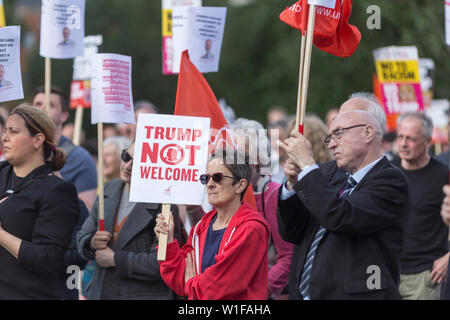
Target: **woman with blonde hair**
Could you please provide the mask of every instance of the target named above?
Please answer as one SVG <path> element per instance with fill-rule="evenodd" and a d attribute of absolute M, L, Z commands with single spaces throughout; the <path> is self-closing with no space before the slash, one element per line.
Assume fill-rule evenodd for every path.
<path fill-rule="evenodd" d="M 53 122 L 45 112 L 27 105 L 21 105 L 14 109 L 7 121 L 2 139 L 4 147 L 5 161 L 0 164 L 0 299 L 59 299 L 56 289 L 58 282 L 57 274 L 64 266 L 64 254 L 69 245 L 80 211 L 76 190 L 72 184 L 57 177 L 53 172 L 61 169 L 65 163 L 65 155 L 62 149 L 57 148 L 54 140 L 55 128 Z"/>

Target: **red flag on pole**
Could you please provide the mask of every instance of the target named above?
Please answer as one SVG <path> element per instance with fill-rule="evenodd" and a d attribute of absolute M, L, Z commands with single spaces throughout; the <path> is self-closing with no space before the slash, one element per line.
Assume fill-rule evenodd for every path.
<path fill-rule="evenodd" d="M 227 133 L 228 123 L 211 88 L 203 76 L 189 59 L 188 51 L 186 49 L 182 54 L 180 69 L 178 77 L 178 83 L 174 114 L 178 115 L 208 117 L 211 119 L 211 124 L 212 132 L 210 140 L 210 153 L 214 151 L 216 148 L 226 146 L 236 148 L 232 137 Z M 252 186 L 249 186 L 243 200 L 255 209 L 257 208 Z"/>
<path fill-rule="evenodd" d="M 336 6 L 334 10 L 328 8 L 317 6 L 313 40 L 314 45 L 319 49 L 334 55 L 341 57 L 347 57 L 353 54 L 357 47 L 361 39 L 361 34 L 358 28 L 348 23 L 351 13 L 353 0 L 336 1 Z M 307 19 L 309 12 L 309 6 L 306 0 L 301 0 L 286 9 L 280 14 L 280 20 L 305 34 L 307 27 Z"/>

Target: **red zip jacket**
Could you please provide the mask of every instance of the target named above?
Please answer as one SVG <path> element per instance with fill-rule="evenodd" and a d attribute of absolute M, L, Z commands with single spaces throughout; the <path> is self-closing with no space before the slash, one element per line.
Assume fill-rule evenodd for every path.
<path fill-rule="evenodd" d="M 180 249 L 176 239 L 167 245 L 166 261 L 160 261 L 160 269 L 162 277 L 166 284 L 180 296 L 187 296 L 191 300 L 262 300 L 267 299 L 268 267 L 268 249 L 269 229 L 263 217 L 244 202 L 231 219 L 220 244 L 218 253 L 215 257 L 216 264 L 206 269 L 204 273 L 200 273 L 204 246 L 208 228 L 212 219 L 217 213 L 216 208 L 204 216 L 191 231 L 187 243 Z M 195 263 L 197 276 L 191 278 L 185 284 L 185 256 L 194 249 Z"/>

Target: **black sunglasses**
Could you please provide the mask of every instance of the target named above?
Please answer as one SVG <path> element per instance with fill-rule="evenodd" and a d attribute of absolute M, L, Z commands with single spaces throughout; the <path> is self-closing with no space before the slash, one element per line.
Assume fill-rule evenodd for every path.
<path fill-rule="evenodd" d="M 125 148 L 122 152 L 121 156 L 121 160 L 125 162 L 126 163 L 127 163 L 131 160 L 133 160 L 133 156 L 132 158 L 131 156 Z"/>
<path fill-rule="evenodd" d="M 200 182 L 204 185 L 206 185 L 209 181 L 211 177 L 213 181 L 217 183 L 219 183 L 221 182 L 223 178 L 230 178 L 234 180 L 236 180 L 236 178 L 231 176 L 227 176 L 222 173 L 215 173 L 211 175 L 209 174 L 204 174 L 200 175 Z"/>

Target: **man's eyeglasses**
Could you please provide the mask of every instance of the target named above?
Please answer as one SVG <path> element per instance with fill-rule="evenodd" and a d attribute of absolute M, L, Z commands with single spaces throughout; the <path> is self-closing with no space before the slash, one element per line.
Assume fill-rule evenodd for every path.
<path fill-rule="evenodd" d="M 345 130 L 348 130 L 353 128 L 366 126 L 366 124 L 358 124 L 360 125 L 356 125 L 348 127 L 343 128 L 339 128 L 333 131 L 331 134 L 327 135 L 325 139 L 324 138 L 324 142 L 327 146 L 331 141 L 332 139 L 337 142 L 341 140 L 344 134 Z"/>
<path fill-rule="evenodd" d="M 200 179 L 199 179 L 202 184 L 205 185 L 206 185 L 212 177 L 213 182 L 219 183 L 221 182 L 223 178 L 230 178 L 234 180 L 236 179 L 235 177 L 223 175 L 223 173 L 215 173 L 211 175 L 209 174 L 204 174 L 200 175 Z"/>
<path fill-rule="evenodd" d="M 122 152 L 121 156 L 121 160 L 126 163 L 127 163 L 131 160 L 133 160 L 133 158 L 128 152 L 125 148 Z"/>

